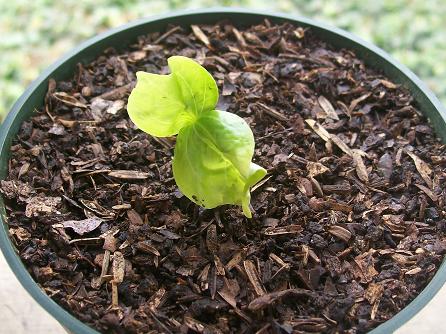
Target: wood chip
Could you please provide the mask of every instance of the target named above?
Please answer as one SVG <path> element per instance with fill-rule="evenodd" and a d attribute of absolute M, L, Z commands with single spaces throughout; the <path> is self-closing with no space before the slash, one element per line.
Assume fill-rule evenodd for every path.
<path fill-rule="evenodd" d="M 261 106 L 265 113 L 269 115 L 278 120 L 283 121 L 288 121 L 288 117 L 272 108 L 262 103 L 259 102 L 255 104 Z"/>
<path fill-rule="evenodd" d="M 416 267 L 412 269 L 407 271 L 406 273 L 405 271 L 405 275 L 409 276 L 414 275 L 415 275 L 421 272 L 423 270 L 419 267 Z"/>
<path fill-rule="evenodd" d="M 200 283 L 200 287 L 203 292 L 209 288 L 209 279 L 208 281 L 209 272 L 211 265 L 209 262 L 203 269 L 197 278 Z"/>
<path fill-rule="evenodd" d="M 257 295 L 260 296 L 264 295 L 266 293 L 265 290 L 262 285 L 256 268 L 253 262 L 249 260 L 245 260 L 244 263 L 244 268 L 248 278 Z"/>
<path fill-rule="evenodd" d="M 356 99 L 352 100 L 352 101 L 349 106 L 349 113 L 351 114 L 359 103 L 367 99 L 372 93 L 371 94 L 370 92 L 363 95 Z"/>
<path fill-rule="evenodd" d="M 237 40 L 242 47 L 246 47 L 247 45 L 245 40 L 242 34 L 234 27 L 232 30 Z"/>
<path fill-rule="evenodd" d="M 112 209 L 115 210 L 127 210 L 132 208 L 131 204 L 118 204 L 120 205 L 116 205 L 112 206 Z"/>
<path fill-rule="evenodd" d="M 220 276 L 225 276 L 225 268 L 220 258 L 216 255 L 214 255 L 214 263 L 216 270 L 216 274 Z"/>
<path fill-rule="evenodd" d="M 327 142 L 329 141 L 331 136 L 329 132 L 313 119 L 306 119 L 305 121 L 317 135 L 319 135 L 323 140 Z"/>
<path fill-rule="evenodd" d="M 231 270 L 237 265 L 241 262 L 246 255 L 246 252 L 242 251 L 238 252 L 237 252 L 226 265 L 225 267 L 227 271 L 229 271 Z"/>
<path fill-rule="evenodd" d="M 425 193 L 433 202 L 437 202 L 438 200 L 438 198 L 430 189 L 423 185 L 417 184 L 414 185 L 417 187 Z"/>
<path fill-rule="evenodd" d="M 349 193 L 352 191 L 352 187 L 347 183 L 343 183 L 345 184 L 326 185 L 322 185 L 322 188 L 324 192 L 329 194 L 331 193 L 335 193 L 344 194 Z"/>
<path fill-rule="evenodd" d="M 269 256 L 270 260 L 271 259 L 280 265 L 280 266 L 285 267 L 289 267 L 289 264 L 285 263 L 280 257 L 273 253 L 270 253 Z"/>
<path fill-rule="evenodd" d="M 365 165 L 361 155 L 358 151 L 359 150 L 351 150 L 352 154 L 353 154 L 353 158 L 355 165 L 355 169 L 359 179 L 365 183 L 368 183 L 369 179 L 367 169 Z"/>
<path fill-rule="evenodd" d="M 230 305 L 234 308 L 237 308 L 236 296 L 239 294 L 240 288 L 237 282 L 237 280 L 230 280 L 226 278 L 224 280 L 224 285 L 222 289 L 218 291 L 218 294 Z"/>
<path fill-rule="evenodd" d="M 309 201 L 309 207 L 315 211 L 321 212 L 326 210 L 329 209 L 337 211 L 341 211 L 346 213 L 350 213 L 352 210 L 352 206 L 349 205 L 345 203 L 338 201 L 333 200 L 335 199 L 322 200 L 324 199 L 312 197 Z"/>
<path fill-rule="evenodd" d="M 112 271 L 115 283 L 122 283 L 124 278 L 125 272 L 125 262 L 124 257 L 122 253 L 118 251 L 113 254 L 113 260 Z"/>
<path fill-rule="evenodd" d="M 206 243 L 208 250 L 211 254 L 216 254 L 219 248 L 217 235 L 216 226 L 215 224 L 211 224 L 207 229 L 206 238 Z"/>
<path fill-rule="evenodd" d="M 377 300 L 379 300 L 384 291 L 384 287 L 382 284 L 370 283 L 365 293 L 365 297 L 369 302 L 372 306 Z"/>
<path fill-rule="evenodd" d="M 113 170 L 115 171 L 110 171 L 108 174 L 109 176 L 121 179 L 137 180 L 141 180 L 146 179 L 150 176 L 150 174 L 145 172 L 128 170 Z"/>
<path fill-rule="evenodd" d="M 300 233 L 303 229 L 301 225 L 295 224 L 285 226 L 281 227 L 270 227 L 266 229 L 265 228 L 264 234 L 267 235 L 272 236 L 276 235 L 295 234 Z"/>
<path fill-rule="evenodd" d="M 334 120 L 339 120 L 339 118 L 333 106 L 328 99 L 322 95 L 318 97 L 318 102 L 322 109 L 324 110 L 328 117 Z"/>
<path fill-rule="evenodd" d="M 130 221 L 133 225 L 140 225 L 140 226 L 144 224 L 144 222 L 140 215 L 134 210 L 130 210 L 128 211 L 127 212 L 127 216 Z"/>
<path fill-rule="evenodd" d="M 303 194 L 308 197 L 312 197 L 313 195 L 313 188 L 312 184 L 310 180 L 306 178 L 300 177 L 297 181 L 297 185 L 296 185 L 299 191 Z"/>
<path fill-rule="evenodd" d="M 125 270 L 125 261 L 123 256 L 121 252 L 115 252 L 113 256 L 113 263 L 112 267 L 113 279 L 111 282 L 112 284 L 112 308 L 117 308 L 119 307 L 118 290 L 118 284 L 122 283 L 124 278 Z"/>
<path fill-rule="evenodd" d="M 142 252 L 152 254 L 156 256 L 161 256 L 161 255 L 157 249 L 152 245 L 151 245 L 149 241 L 140 241 L 135 244 L 136 249 Z"/>
<path fill-rule="evenodd" d="M 208 38 L 204 33 L 199 26 L 195 25 L 191 25 L 191 28 L 193 33 L 197 38 L 199 40 L 205 45 L 209 48 L 210 48 L 210 42 Z"/>
<path fill-rule="evenodd" d="M 150 310 L 154 311 L 160 306 L 163 299 L 165 295 L 166 291 L 162 286 L 160 289 L 151 296 L 148 302 L 148 306 Z"/>
<path fill-rule="evenodd" d="M 328 231 L 331 234 L 347 243 L 351 238 L 352 235 L 350 231 L 340 226 L 336 225 L 335 226 L 331 226 Z"/>
<path fill-rule="evenodd" d="M 65 92 L 56 92 L 52 94 L 54 98 L 69 106 L 76 107 L 84 109 L 88 108 L 87 107 L 87 105 L 81 102 L 76 98 L 75 97 L 70 95 Z"/>
<path fill-rule="evenodd" d="M 400 85 L 395 84 L 387 80 L 381 79 L 380 82 L 382 85 L 389 89 L 395 89 L 399 87 Z"/>
<path fill-rule="evenodd" d="M 100 98 L 106 100 L 115 100 L 122 99 L 129 94 L 132 88 L 133 88 L 133 85 L 134 84 L 130 83 L 123 86 L 118 87 L 108 91 L 96 97 L 96 98 Z"/>
<path fill-rule="evenodd" d="M 433 188 L 433 184 L 431 178 L 432 171 L 431 169 L 426 162 L 425 162 L 412 152 L 405 150 L 406 154 L 407 154 L 411 157 L 415 164 L 415 166 L 420 175 L 428 187 L 431 189 Z"/>
<path fill-rule="evenodd" d="M 351 148 L 335 134 L 331 134 L 330 137 L 331 141 L 336 145 L 345 153 L 351 157 L 354 157 L 354 154 Z"/>
<path fill-rule="evenodd" d="M 274 292 L 262 295 L 256 299 L 252 300 L 248 306 L 248 309 L 252 311 L 258 311 L 285 297 L 290 295 L 298 297 L 309 297 L 314 295 L 310 290 L 300 289 L 288 289 L 283 291 Z"/>
<path fill-rule="evenodd" d="M 95 279 L 93 279 L 91 285 L 93 289 L 99 289 L 103 283 L 104 281 L 104 276 L 107 274 L 109 266 L 110 260 L 110 251 L 106 250 L 104 253 L 101 269 L 101 273 L 99 277 Z"/>
<path fill-rule="evenodd" d="M 331 170 L 325 166 L 321 163 L 317 162 L 308 162 L 306 166 L 308 173 L 309 176 L 312 177 L 325 173 Z"/>

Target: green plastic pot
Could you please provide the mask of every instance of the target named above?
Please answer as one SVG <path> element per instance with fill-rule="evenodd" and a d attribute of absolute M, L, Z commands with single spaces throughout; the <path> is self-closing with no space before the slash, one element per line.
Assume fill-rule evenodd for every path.
<path fill-rule="evenodd" d="M 34 109 L 42 106 L 50 77 L 58 81 L 67 79 L 73 75 L 77 63 L 82 62 L 87 63 L 100 55 L 103 50 L 109 47 L 121 48 L 135 41 L 137 36 L 165 29 L 168 23 L 187 27 L 192 24 L 210 24 L 227 19 L 240 26 L 258 23 L 267 18 L 273 23 L 289 22 L 305 27 L 309 27 L 318 37 L 336 47 L 350 49 L 370 67 L 381 70 L 393 81 L 403 85 L 411 91 L 422 113 L 429 118 L 438 135 L 446 143 L 446 111 L 435 96 L 419 78 L 407 68 L 390 57 L 387 53 L 373 45 L 345 31 L 305 18 L 281 14 L 274 14 L 244 9 L 227 9 L 223 8 L 191 11 L 182 11 L 139 20 L 101 34 L 81 44 L 43 72 L 27 89 L 14 105 L 0 129 L 0 180 L 7 176 L 9 153 L 12 140 L 16 135 L 23 121 L 30 117 Z M 9 265 L 20 282 L 35 300 L 70 332 L 78 334 L 98 334 L 98 332 L 79 321 L 48 297 L 33 279 L 21 261 L 14 246 L 9 238 L 5 208 L 2 198 L 0 196 L 0 247 Z M 427 304 L 439 290 L 446 280 L 446 265 L 444 261 L 435 276 L 422 292 L 407 306 L 392 318 L 370 332 L 372 333 L 391 333 L 409 320 Z"/>

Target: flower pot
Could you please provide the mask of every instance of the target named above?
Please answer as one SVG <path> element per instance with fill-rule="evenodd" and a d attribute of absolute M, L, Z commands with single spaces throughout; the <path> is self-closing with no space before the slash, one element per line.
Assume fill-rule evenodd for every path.
<path fill-rule="evenodd" d="M 286 15 L 231 9 L 204 10 L 181 12 L 139 20 L 107 32 L 89 40 L 70 52 L 49 68 L 34 82 L 28 88 L 15 104 L 2 126 L 0 132 L 0 179 L 4 179 L 7 173 L 10 145 L 23 121 L 30 117 L 34 109 L 42 106 L 50 77 L 58 81 L 68 78 L 74 72 L 77 63 L 90 61 L 99 55 L 105 49 L 109 47 L 118 48 L 135 40 L 137 36 L 151 32 L 163 30 L 167 24 L 186 26 L 193 24 L 210 24 L 227 18 L 245 25 L 257 23 L 267 17 L 273 24 L 287 21 L 303 27 L 310 27 L 314 34 L 337 48 L 345 48 L 351 50 L 370 67 L 378 69 L 395 82 L 403 85 L 410 90 L 425 116 L 429 118 L 437 133 L 446 141 L 446 112 L 432 92 L 408 69 L 394 60 L 382 50 L 344 31 L 307 19 Z M 20 282 L 38 303 L 60 322 L 62 326 L 72 333 L 96 333 L 98 332 L 82 323 L 49 298 L 38 286 L 20 260 L 8 235 L 5 207 L 0 197 L 0 246 L 7 261 Z M 390 333 L 409 320 L 429 302 L 446 281 L 446 265 L 443 263 L 434 277 L 426 287 L 411 303 L 392 318 L 372 331 L 372 333 Z"/>

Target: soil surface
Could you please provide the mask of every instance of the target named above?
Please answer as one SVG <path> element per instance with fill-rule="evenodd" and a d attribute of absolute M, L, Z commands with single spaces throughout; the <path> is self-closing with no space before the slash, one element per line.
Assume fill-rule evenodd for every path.
<path fill-rule="evenodd" d="M 164 32 L 141 37 L 124 52 L 108 50 L 91 64 L 80 65 L 70 81 L 50 83 L 44 106 L 23 124 L 13 145 L 8 178 L 0 183 L 6 201 L 10 234 L 31 274 L 50 297 L 82 321 L 103 333 L 363 333 L 389 319 L 416 297 L 434 275 L 446 251 L 445 188 L 445 147 L 439 142 L 408 91 L 368 68 L 348 50 L 335 50 L 304 29 L 289 24 L 275 25 L 268 22 L 237 31 L 228 21 L 214 26 L 170 27 Z M 135 82 L 136 70 L 168 74 L 166 59 L 173 54 L 195 58 L 214 75 L 221 92 L 218 108 L 239 114 L 251 125 L 256 139 L 255 162 L 269 170 L 266 178 L 252 189 L 253 220 L 245 219 L 239 207 L 228 206 L 203 211 L 179 192 L 172 177 L 171 162 L 175 138 L 154 138 L 135 128 L 126 114 L 126 100 Z"/>

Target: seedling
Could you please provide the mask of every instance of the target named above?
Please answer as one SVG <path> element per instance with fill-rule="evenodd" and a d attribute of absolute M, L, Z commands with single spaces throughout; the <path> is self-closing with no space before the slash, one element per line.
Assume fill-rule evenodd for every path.
<path fill-rule="evenodd" d="M 251 218 L 250 203 L 250 188 L 266 175 L 266 170 L 251 161 L 254 153 L 254 136 L 248 124 L 240 117 L 232 113 L 215 109 L 219 94 L 215 80 L 206 69 L 190 58 L 175 55 L 167 60 L 172 74 L 161 75 L 137 71 L 137 83 L 130 95 L 127 108 L 131 120 L 142 130 L 153 136 L 162 137 L 177 135 L 173 161 L 173 174 L 180 191 L 192 201 L 205 208 L 212 208 L 225 204 L 241 205 L 246 217 Z"/>

